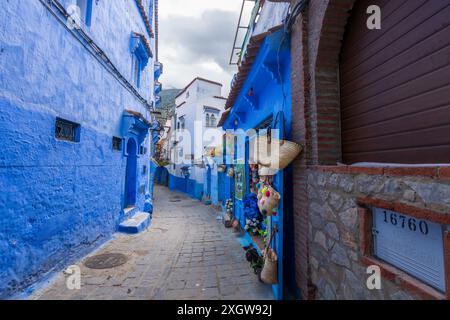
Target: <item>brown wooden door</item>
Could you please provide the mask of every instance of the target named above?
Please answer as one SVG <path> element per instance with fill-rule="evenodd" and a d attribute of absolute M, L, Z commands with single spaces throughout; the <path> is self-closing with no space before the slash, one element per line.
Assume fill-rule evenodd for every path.
<path fill-rule="evenodd" d="M 450 0 L 358 0 L 353 9 L 347 26 L 340 59 L 341 116 L 343 157 L 344 162 L 349 164 L 357 162 L 426 163 L 450 163 Z M 366 23 L 368 16 L 366 10 L 369 5 L 381 6 L 382 20 L 381 30 L 368 30 Z"/>

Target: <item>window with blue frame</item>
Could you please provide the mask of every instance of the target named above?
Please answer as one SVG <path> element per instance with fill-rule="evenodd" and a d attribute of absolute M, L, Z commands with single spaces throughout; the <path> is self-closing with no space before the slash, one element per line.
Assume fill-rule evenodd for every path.
<path fill-rule="evenodd" d="M 138 89 L 140 86 L 140 62 L 138 56 L 137 56 L 133 54 L 132 57 L 132 75 L 133 83 Z"/>
<path fill-rule="evenodd" d="M 132 55 L 132 67 L 131 74 L 133 83 L 138 89 L 141 86 L 142 72 L 145 68 L 147 64 L 150 57 L 152 57 L 152 54 L 148 45 L 143 35 L 133 32 L 131 38 L 130 46 L 130 50 Z"/>
<path fill-rule="evenodd" d="M 86 26 L 90 26 L 91 25 L 92 9 L 92 1 L 94 0 L 77 0 L 77 5 L 80 9 L 80 19 L 83 21 Z"/>

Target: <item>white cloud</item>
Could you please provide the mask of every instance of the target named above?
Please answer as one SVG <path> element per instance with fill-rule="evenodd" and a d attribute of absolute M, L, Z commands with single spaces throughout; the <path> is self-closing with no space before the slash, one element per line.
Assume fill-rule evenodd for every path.
<path fill-rule="evenodd" d="M 159 0 L 160 25 L 159 32 L 160 36 L 159 53 L 159 59 L 164 65 L 164 73 L 161 78 L 164 88 L 182 88 L 190 82 L 194 77 L 199 76 L 223 83 L 223 95 L 227 95 L 233 74 L 237 71 L 236 67 L 228 65 L 242 2 L 242 0 Z"/>
<path fill-rule="evenodd" d="M 209 10 L 219 10 L 233 12 L 237 14 L 239 13 L 240 8 L 242 1 L 240 0 L 159 0 L 159 14 L 161 18 L 165 18 L 170 15 L 177 15 L 191 17 L 200 17 L 204 11 Z"/>

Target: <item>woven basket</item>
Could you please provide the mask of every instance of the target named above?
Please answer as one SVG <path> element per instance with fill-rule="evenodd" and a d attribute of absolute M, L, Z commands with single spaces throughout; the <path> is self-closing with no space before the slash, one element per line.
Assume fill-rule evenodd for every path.
<path fill-rule="evenodd" d="M 271 142 L 269 143 L 267 135 L 262 135 L 257 138 L 256 145 L 254 149 L 254 158 L 257 163 L 263 166 L 268 167 L 274 169 L 284 169 L 299 155 L 302 150 L 301 146 L 291 141 L 275 139 L 271 139 Z"/>
<path fill-rule="evenodd" d="M 270 249 L 269 249 L 265 251 L 264 260 L 264 264 L 263 268 L 261 272 L 261 281 L 267 284 L 277 284 L 278 282 L 277 261 L 277 256 L 274 250 Z"/>

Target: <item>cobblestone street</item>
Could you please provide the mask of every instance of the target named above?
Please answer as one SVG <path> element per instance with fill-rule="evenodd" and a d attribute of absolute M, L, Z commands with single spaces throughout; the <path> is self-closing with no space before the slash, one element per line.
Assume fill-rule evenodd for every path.
<path fill-rule="evenodd" d="M 230 230 L 224 228 L 223 224 L 216 219 L 218 212 L 211 207 L 205 205 L 182 194 L 170 192 L 166 187 L 155 186 L 155 208 L 152 224 L 149 229 L 137 235 L 116 234 L 115 238 L 90 256 L 106 253 L 123 253 L 129 258 L 125 264 L 111 269 L 88 269 L 82 261 L 77 264 L 81 269 L 82 281 L 81 290 L 70 290 L 65 286 L 66 279 L 63 273 L 59 274 L 49 286 L 33 294 L 30 299 L 196 299 L 272 299 L 271 287 L 260 283 L 249 264 L 245 259 L 245 253 L 240 244 L 238 236 Z"/>

